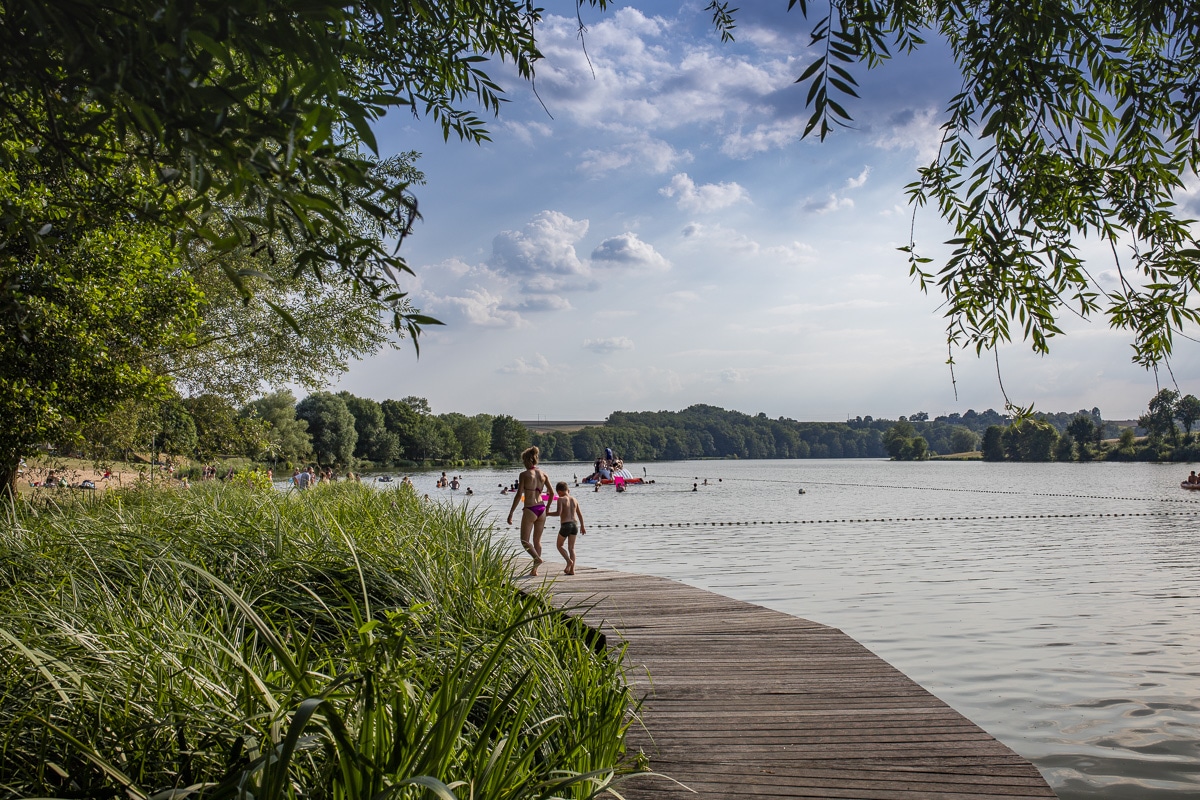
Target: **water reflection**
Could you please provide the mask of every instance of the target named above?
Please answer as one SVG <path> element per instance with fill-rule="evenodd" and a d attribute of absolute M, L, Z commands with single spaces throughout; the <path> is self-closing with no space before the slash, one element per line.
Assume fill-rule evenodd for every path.
<path fill-rule="evenodd" d="M 647 465 L 657 484 L 621 494 L 576 489 L 589 525 L 579 544 L 580 563 L 657 574 L 841 628 L 1035 763 L 1062 798 L 1196 798 L 1200 793 L 1200 639 L 1195 621 L 1200 607 L 1200 502 L 1178 490 L 1179 467 L 1141 464 L 1034 465 L 815 461 L 683 462 Z M 466 484 L 477 487 L 472 502 L 497 509 L 497 534 L 516 540 L 516 532 L 502 523 L 512 498 L 493 487 L 514 477 L 513 472 L 465 471 Z M 434 474 L 415 476 L 418 490 L 448 502 L 452 494 L 434 489 Z M 548 465 L 554 480 L 585 473 L 590 465 Z"/>

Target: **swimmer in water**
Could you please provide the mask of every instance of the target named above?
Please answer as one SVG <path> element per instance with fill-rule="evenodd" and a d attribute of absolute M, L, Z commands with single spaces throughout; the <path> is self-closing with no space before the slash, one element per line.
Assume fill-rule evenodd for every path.
<path fill-rule="evenodd" d="M 522 460 L 526 469 L 519 474 L 517 482 L 517 491 L 507 518 L 508 525 L 513 525 L 513 517 L 517 507 L 523 500 L 524 504 L 520 524 L 521 544 L 534 560 L 530 576 L 538 576 L 538 568 L 543 562 L 541 555 L 541 538 L 548 508 L 547 500 L 543 498 L 543 490 L 550 495 L 551 481 L 545 472 L 537 468 L 539 457 L 539 449 L 535 446 L 527 449 L 522 453 Z"/>

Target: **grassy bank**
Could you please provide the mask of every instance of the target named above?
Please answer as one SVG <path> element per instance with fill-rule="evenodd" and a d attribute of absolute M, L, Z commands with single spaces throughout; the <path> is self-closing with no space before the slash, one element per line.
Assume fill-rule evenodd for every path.
<path fill-rule="evenodd" d="M 376 492 L 352 483 L 291 495 L 214 484 L 185 491 L 146 490 L 114 492 L 62 509 L 8 510 L 0 538 L 0 796 L 115 797 L 391 798 L 444 797 L 481 798 L 588 797 L 603 789 L 619 765 L 632 702 L 615 657 L 591 651 L 578 633 L 538 600 L 517 595 L 509 582 L 505 553 L 491 541 L 482 521 L 462 509 L 423 505 L 411 491 Z"/>

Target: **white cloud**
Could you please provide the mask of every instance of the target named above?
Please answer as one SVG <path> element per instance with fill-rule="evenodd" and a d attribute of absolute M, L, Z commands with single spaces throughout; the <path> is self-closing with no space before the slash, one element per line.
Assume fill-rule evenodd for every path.
<path fill-rule="evenodd" d="M 613 171 L 632 166 L 654 174 L 665 173 L 680 163 L 693 161 L 693 156 L 686 150 L 680 151 L 661 139 L 645 137 L 637 140 L 619 144 L 606 149 L 590 149 L 584 152 L 577 169 L 591 177 L 599 177 Z"/>
<path fill-rule="evenodd" d="M 649 244 L 641 240 L 635 233 L 628 232 L 608 238 L 595 248 L 591 255 L 591 260 L 607 266 L 615 266 L 655 270 L 664 270 L 669 268 L 669 262 Z"/>
<path fill-rule="evenodd" d="M 735 182 L 697 185 L 686 173 L 679 173 L 674 176 L 669 184 L 660 190 L 660 194 L 677 199 L 677 205 L 682 209 L 694 212 L 710 212 L 722 209 L 740 202 L 749 200 L 749 196 L 745 189 Z"/>
<path fill-rule="evenodd" d="M 757 255 L 762 249 L 760 244 L 746 235 L 736 230 L 718 224 L 708 225 L 692 221 L 683 227 L 682 232 L 683 237 L 693 246 L 704 245 L 743 255 Z"/>
<path fill-rule="evenodd" d="M 849 300 L 822 304 L 800 303 L 774 307 L 767 309 L 767 313 L 782 314 L 793 314 L 829 311 L 867 310 L 889 307 L 892 303 L 863 299 L 853 299 Z"/>
<path fill-rule="evenodd" d="M 483 327 L 496 328 L 513 328 L 522 326 L 524 322 L 519 313 L 505 307 L 502 297 L 485 289 L 467 289 L 464 295 L 433 298 L 431 304 L 436 315 L 443 308 L 450 310 L 467 323 Z"/>
<path fill-rule="evenodd" d="M 807 212 L 819 214 L 824 214 L 841 209 L 854 207 L 854 201 L 848 198 L 838 196 L 837 194 L 831 194 L 825 200 L 815 199 L 811 199 L 802 206 L 803 210 Z"/>
<path fill-rule="evenodd" d="M 906 110 L 895 115 L 880 128 L 873 129 L 872 145 L 888 150 L 913 149 L 919 163 L 929 163 L 936 157 L 942 136 L 936 108 Z"/>
<path fill-rule="evenodd" d="M 584 349 L 603 354 L 611 353 L 616 351 L 629 350 L 634 349 L 634 343 L 629 338 L 622 336 L 617 337 L 595 338 L 585 339 L 582 345 Z"/>
<path fill-rule="evenodd" d="M 774 149 L 784 148 L 800 140 L 806 122 L 801 116 L 763 122 L 755 126 L 747 133 L 740 130 L 726 136 L 721 149 L 723 153 L 735 158 L 745 158 Z"/>
<path fill-rule="evenodd" d="M 499 129 L 506 130 L 519 140 L 527 145 L 532 145 L 535 139 L 546 139 L 552 135 L 553 129 L 547 124 L 540 122 L 523 122 L 506 120 L 496 125 Z"/>
<path fill-rule="evenodd" d="M 578 277 L 587 275 L 588 269 L 577 256 L 574 245 L 588 232 L 588 220 L 575 220 L 558 211 L 542 211 L 519 231 L 503 231 L 493 239 L 493 251 L 489 263 L 496 270 L 516 277 L 528 283 L 551 288 L 561 283 L 547 282 L 548 277 L 559 276 Z"/>
<path fill-rule="evenodd" d="M 846 185 L 846 189 L 854 189 L 862 187 L 866 182 L 871 172 L 871 166 L 865 166 L 858 176 L 848 179 Z"/>
<path fill-rule="evenodd" d="M 536 353 L 533 359 L 527 360 L 523 358 L 519 358 L 501 367 L 497 371 L 503 374 L 530 375 L 545 375 L 551 371 L 551 364 L 542 354 Z"/>
<path fill-rule="evenodd" d="M 589 24 L 581 46 L 577 19 L 547 14 L 540 29 L 540 46 L 545 59 L 539 64 L 538 93 L 556 117 L 567 116 L 576 123 L 636 137 L 648 130 L 667 130 L 698 124 L 717 124 L 772 112 L 771 94 L 791 86 L 799 66 L 789 57 L 751 60 L 715 43 L 680 48 L 669 19 L 646 15 L 634 9 L 623 9 Z"/>
<path fill-rule="evenodd" d="M 526 294 L 521 301 L 507 306 L 513 310 L 529 312 L 540 312 L 570 310 L 573 306 L 568 299 L 558 294 Z"/>

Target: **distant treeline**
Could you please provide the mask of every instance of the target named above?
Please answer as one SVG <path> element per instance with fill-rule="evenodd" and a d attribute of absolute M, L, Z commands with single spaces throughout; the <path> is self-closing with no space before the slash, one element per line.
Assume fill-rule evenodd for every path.
<path fill-rule="evenodd" d="M 573 432 L 533 433 L 532 442 L 540 447 L 546 460 L 591 460 L 609 446 L 627 460 L 638 461 L 726 458 L 760 459 L 890 457 L 887 433 L 900 423 L 925 442 L 921 456 L 977 451 L 983 433 L 990 426 L 1008 425 L 1012 420 L 992 409 L 929 418 L 928 413 L 920 412 L 897 420 L 857 417 L 846 422 L 803 422 L 783 417 L 772 419 L 764 413 L 752 415 L 708 405 L 694 405 L 677 412 L 613 412 L 603 426 L 585 427 Z M 1088 411 L 1040 415 L 1050 426 L 1065 428 L 1077 415 L 1087 415 L 1097 426 L 1104 426 L 1098 407 Z"/>

